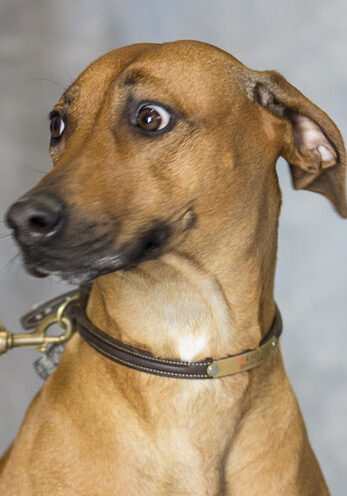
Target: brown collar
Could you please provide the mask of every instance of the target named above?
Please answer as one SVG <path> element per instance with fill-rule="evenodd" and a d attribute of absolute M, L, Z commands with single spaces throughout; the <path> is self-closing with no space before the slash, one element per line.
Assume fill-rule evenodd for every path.
<path fill-rule="evenodd" d="M 123 343 L 110 336 L 99 329 L 89 320 L 83 307 L 80 302 L 73 302 L 68 309 L 69 316 L 73 321 L 74 327 L 86 342 L 102 355 L 124 366 L 140 371 L 166 377 L 185 379 L 210 379 L 223 377 L 252 369 L 262 364 L 265 360 L 277 346 L 282 330 L 282 319 L 277 307 L 272 325 L 268 333 L 262 340 L 257 348 L 234 355 L 215 360 L 211 358 L 201 361 L 186 362 L 178 360 L 156 357 L 149 352 Z"/>
<path fill-rule="evenodd" d="M 47 342 L 55 341 L 60 343 L 69 339 L 71 332 L 56 338 L 44 337 L 47 328 L 53 323 L 57 323 L 62 327 L 76 330 L 88 344 L 101 354 L 110 359 L 124 366 L 140 371 L 166 377 L 188 379 L 211 379 L 223 377 L 249 370 L 261 365 L 277 346 L 282 330 L 282 319 L 277 306 L 271 327 L 267 335 L 262 339 L 257 348 L 245 351 L 239 354 L 217 359 L 208 358 L 202 361 L 194 361 L 190 362 L 156 357 L 149 352 L 126 344 L 113 338 L 96 327 L 87 317 L 85 309 L 89 293 L 88 288 L 80 288 L 80 291 L 73 291 L 62 295 L 36 307 L 21 319 L 22 324 L 25 329 L 30 329 L 36 327 L 34 343 L 38 344 L 36 338 L 37 330 L 42 327 L 44 335 L 39 338 L 45 338 Z M 33 339 L 28 335 L 29 344 L 33 344 Z M 11 342 L 11 347 L 17 344 Z M 6 342 L 10 340 L 6 336 Z"/>

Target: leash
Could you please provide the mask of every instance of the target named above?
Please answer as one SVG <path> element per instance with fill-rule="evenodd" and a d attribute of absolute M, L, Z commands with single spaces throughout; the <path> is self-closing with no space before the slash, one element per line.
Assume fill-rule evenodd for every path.
<path fill-rule="evenodd" d="M 84 290 L 75 290 L 59 296 L 35 307 L 32 311 L 24 315 L 21 319 L 22 326 L 26 329 L 36 328 L 33 332 L 24 334 L 13 334 L 0 325 L 0 356 L 11 348 L 18 346 L 38 346 L 39 351 L 46 352 L 45 360 L 40 359 L 35 362 L 35 367 L 41 377 L 46 378 L 59 361 L 60 355 L 64 348 L 65 343 L 70 339 L 74 331 L 78 332 L 81 336 L 91 347 L 104 356 L 121 365 L 143 372 L 166 377 L 186 379 L 211 379 L 224 377 L 252 369 L 261 365 L 277 347 L 282 330 L 282 321 L 280 313 L 277 307 L 271 328 L 256 348 L 215 360 L 211 358 L 201 361 L 195 361 L 189 362 L 156 357 L 149 352 L 123 343 L 110 336 L 99 329 L 90 321 L 85 312 L 86 295 Z M 58 324 L 63 332 L 57 336 L 51 336 L 46 333 L 53 324 Z"/>

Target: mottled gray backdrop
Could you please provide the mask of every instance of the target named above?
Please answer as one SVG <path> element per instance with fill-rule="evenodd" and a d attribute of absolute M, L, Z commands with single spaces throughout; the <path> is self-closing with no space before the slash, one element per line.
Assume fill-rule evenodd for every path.
<path fill-rule="evenodd" d="M 50 167 L 47 149 L 48 139 L 48 112 L 60 94 L 89 62 L 106 51 L 127 44 L 142 41 L 158 42 L 179 39 L 198 39 L 215 44 L 231 52 L 249 66 L 258 69 L 276 69 L 321 107 L 334 119 L 347 139 L 347 56 L 347 4 L 345 0 L 265 0 L 261 1 L 233 0 L 102 0 L 98 1 L 86 0 L 0 0 L 0 189 L 0 215 L 4 213 L 8 205 L 41 177 Z M 281 219 L 276 294 L 285 322 L 283 344 L 286 366 L 303 411 L 311 440 L 333 494 L 346 495 L 347 477 L 347 393 L 346 329 L 347 315 L 346 291 L 347 287 L 347 222 L 338 218 L 326 200 L 313 193 L 292 191 L 286 164 L 280 161 L 277 168 L 281 179 L 284 201 Z M 28 404 L 42 381 L 33 373 L 32 362 L 38 353 L 28 350 L 15 350 L 0 359 L 0 451 L 8 445 L 16 433 Z M 13 259 L 16 249 L 12 241 L 6 237 L 0 239 L 0 319 L 13 330 L 19 330 L 18 317 L 34 303 L 66 290 L 66 286 L 50 280 L 35 279 L 25 274 L 18 259 Z M 0 235 L 7 233 L 5 226 L 0 223 Z"/>

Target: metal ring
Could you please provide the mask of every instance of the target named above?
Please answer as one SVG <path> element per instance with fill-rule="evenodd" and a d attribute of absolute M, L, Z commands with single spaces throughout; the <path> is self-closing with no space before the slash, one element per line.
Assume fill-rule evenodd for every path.
<path fill-rule="evenodd" d="M 73 301 L 75 301 L 79 299 L 79 295 L 74 295 L 74 296 L 67 298 L 59 307 L 56 313 L 56 317 L 57 319 L 56 323 L 62 328 L 65 330 L 66 326 L 63 321 L 64 317 L 64 313 L 68 305 Z"/>

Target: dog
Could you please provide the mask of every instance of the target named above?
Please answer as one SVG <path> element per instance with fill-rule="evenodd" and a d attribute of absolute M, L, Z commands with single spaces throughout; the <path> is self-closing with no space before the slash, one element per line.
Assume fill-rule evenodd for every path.
<path fill-rule="evenodd" d="M 160 44 L 138 44 L 111 51 L 91 64 L 64 93 L 50 114 L 50 153 L 54 166 L 35 187 L 9 208 L 6 219 L 20 247 L 26 269 L 35 276 L 55 275 L 77 286 L 92 281 L 86 312 L 93 325 L 111 339 L 174 363 L 194 363 L 210 358 L 217 360 L 256 349 L 268 334 L 275 316 L 274 283 L 278 221 L 281 197 L 274 164 L 281 155 L 289 163 L 294 187 L 317 192 L 327 197 L 341 216 L 347 218 L 345 194 L 346 155 L 341 134 L 329 117 L 276 72 L 251 70 L 226 52 L 202 42 L 182 41 Z M 68 343 L 56 371 L 49 377 L 29 408 L 17 438 L 2 459 L 0 482 L 1 496 L 60 495 L 209 495 L 287 495 L 325 495 L 330 494 L 309 442 L 300 410 L 284 369 L 279 345 L 257 367 L 209 380 L 183 379 L 152 374 L 117 363 L 95 350 L 78 332 Z"/>

